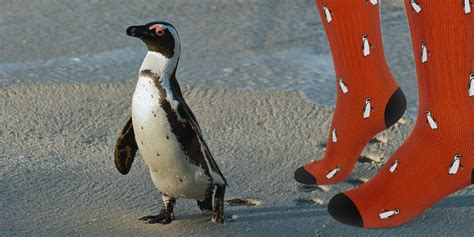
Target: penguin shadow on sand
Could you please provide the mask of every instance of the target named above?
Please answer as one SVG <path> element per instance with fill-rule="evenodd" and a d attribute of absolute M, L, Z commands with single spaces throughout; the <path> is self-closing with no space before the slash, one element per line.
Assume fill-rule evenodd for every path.
<path fill-rule="evenodd" d="M 312 202 L 305 199 L 299 199 L 295 200 L 295 206 L 278 206 L 260 207 L 260 201 L 255 199 L 235 198 L 225 200 L 226 205 L 225 218 L 225 223 L 242 222 L 247 222 L 251 223 L 264 221 L 281 220 L 308 218 L 313 218 L 316 216 L 322 216 L 326 215 L 326 211 L 327 205 L 314 204 L 317 200 Z M 209 217 L 204 213 L 195 213 L 197 214 L 177 215 L 177 219 L 189 221 L 209 222 Z"/>
<path fill-rule="evenodd" d="M 298 206 L 277 206 L 267 207 L 247 208 L 243 208 L 235 210 L 231 210 L 227 211 L 226 216 L 238 216 L 238 219 L 234 220 L 236 222 L 251 222 L 251 223 L 264 221 L 283 220 L 295 219 L 306 218 L 314 218 L 318 216 L 323 216 L 327 215 L 326 212 L 327 205 L 312 205 L 304 207 Z M 227 219 L 225 220 L 228 222 L 234 222 Z"/>

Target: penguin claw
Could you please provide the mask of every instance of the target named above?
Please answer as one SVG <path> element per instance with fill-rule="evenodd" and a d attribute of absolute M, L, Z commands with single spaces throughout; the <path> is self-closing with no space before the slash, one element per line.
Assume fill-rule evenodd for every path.
<path fill-rule="evenodd" d="M 224 222 L 224 216 L 220 213 L 213 212 L 212 215 L 211 222 L 219 224 L 223 224 Z"/>

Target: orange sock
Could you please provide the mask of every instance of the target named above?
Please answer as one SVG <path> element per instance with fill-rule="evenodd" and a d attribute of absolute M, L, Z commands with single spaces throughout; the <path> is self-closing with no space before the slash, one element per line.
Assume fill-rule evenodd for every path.
<path fill-rule="evenodd" d="M 385 59 L 382 42 L 379 9 L 379 3 L 375 0 L 316 0 L 316 4 L 326 31 L 330 45 L 336 73 L 337 102 L 329 133 L 326 151 L 322 160 L 315 161 L 297 169 L 294 175 L 296 181 L 306 184 L 330 184 L 340 182 L 349 176 L 361 152 L 374 135 L 396 123 L 406 109 L 406 99 L 390 72 Z"/>
<path fill-rule="evenodd" d="M 419 111 L 416 124 L 411 135 L 381 169 L 375 177 L 358 188 L 336 195 L 328 205 L 328 211 L 337 220 L 347 224 L 369 228 L 380 228 L 397 226 L 406 223 L 446 196 L 474 183 L 474 49 L 473 45 L 474 33 L 474 14 L 470 11 L 471 3 L 467 1 L 439 0 L 418 0 L 416 1 L 405 1 L 413 45 L 417 72 L 419 95 Z"/>

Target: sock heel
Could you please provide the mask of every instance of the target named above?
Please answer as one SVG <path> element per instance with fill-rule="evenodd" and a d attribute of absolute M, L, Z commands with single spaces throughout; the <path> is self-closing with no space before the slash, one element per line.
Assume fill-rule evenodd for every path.
<path fill-rule="evenodd" d="M 392 95 L 387 104 L 384 115 L 386 128 L 388 128 L 394 124 L 401 118 L 405 111 L 407 106 L 407 103 L 406 98 L 400 87 L 392 94 Z"/>

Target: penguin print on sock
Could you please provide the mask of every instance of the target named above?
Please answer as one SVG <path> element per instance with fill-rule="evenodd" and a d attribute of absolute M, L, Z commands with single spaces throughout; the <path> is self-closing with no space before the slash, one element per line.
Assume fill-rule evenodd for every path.
<path fill-rule="evenodd" d="M 363 56 L 366 57 L 370 55 L 370 49 L 372 46 L 369 41 L 368 39 L 368 35 L 366 34 L 365 33 L 362 37 L 363 45 L 362 43 L 362 48 Z"/>
<path fill-rule="evenodd" d="M 435 130 L 438 129 L 438 125 L 436 121 L 432 115 L 430 111 L 425 111 L 426 117 L 427 117 L 426 120 L 426 124 L 430 126 L 431 128 L 431 129 Z"/>
<path fill-rule="evenodd" d="M 420 13 L 422 9 L 420 5 L 417 0 L 409 0 L 413 11 L 417 13 Z"/>
<path fill-rule="evenodd" d="M 400 213 L 400 210 L 397 208 L 393 210 L 383 210 L 383 212 L 379 214 L 379 218 L 383 220 L 386 219 L 390 218 Z"/>
<path fill-rule="evenodd" d="M 369 3 L 370 3 L 375 6 L 376 5 L 378 4 L 378 0 L 366 0 L 367 5 Z"/>
<path fill-rule="evenodd" d="M 470 14 L 471 12 L 471 6 L 474 5 L 474 4 L 471 3 L 471 0 L 463 0 L 463 9 L 465 14 Z"/>
<path fill-rule="evenodd" d="M 449 168 L 448 174 L 450 175 L 454 175 L 458 173 L 459 168 L 463 169 L 463 167 L 461 163 L 461 159 L 463 156 L 459 154 L 456 154 L 454 157 L 453 161 L 450 163 Z"/>
<path fill-rule="evenodd" d="M 332 15 L 331 17 L 332 12 L 327 6 L 327 4 L 324 4 L 323 7 L 323 9 L 327 23 L 331 23 L 332 21 Z"/>
<path fill-rule="evenodd" d="M 326 176 L 327 179 L 331 179 L 337 175 L 337 173 L 342 169 L 338 166 L 336 166 L 336 168 L 328 172 L 328 174 Z"/>
<path fill-rule="evenodd" d="M 365 101 L 364 107 L 362 113 L 363 119 L 366 119 L 370 117 L 371 111 L 375 110 L 374 109 L 371 105 L 372 98 L 368 97 Z"/>
<path fill-rule="evenodd" d="M 471 73 L 469 77 L 468 89 L 468 93 L 469 97 L 474 97 L 474 73 Z"/>
<path fill-rule="evenodd" d="M 430 55 L 430 53 L 427 48 L 427 42 L 422 42 L 421 53 L 421 61 L 424 65 L 428 60 L 428 56 Z"/>
<path fill-rule="evenodd" d="M 338 139 L 337 137 L 336 130 L 334 127 L 332 130 L 331 138 L 332 136 L 332 141 L 333 143 L 337 143 Z"/>
<path fill-rule="evenodd" d="M 399 160 L 395 160 L 393 164 L 390 166 L 389 171 L 391 173 L 392 173 L 396 172 L 399 162 Z"/>
<path fill-rule="evenodd" d="M 340 90 L 341 90 L 343 94 L 345 94 L 349 92 L 348 88 L 344 81 L 341 79 L 343 78 L 339 78 L 338 82 Z"/>

